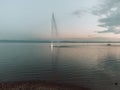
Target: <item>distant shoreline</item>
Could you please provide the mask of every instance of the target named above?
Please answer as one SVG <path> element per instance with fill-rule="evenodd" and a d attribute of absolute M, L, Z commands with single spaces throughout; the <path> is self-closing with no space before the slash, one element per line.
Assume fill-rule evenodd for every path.
<path fill-rule="evenodd" d="M 0 43 L 51 43 L 51 41 L 49 40 L 0 40 Z M 120 43 L 120 41 L 76 41 L 72 40 L 74 41 L 66 40 L 60 40 L 59 43 Z M 57 43 L 59 41 L 54 41 L 52 42 Z"/>

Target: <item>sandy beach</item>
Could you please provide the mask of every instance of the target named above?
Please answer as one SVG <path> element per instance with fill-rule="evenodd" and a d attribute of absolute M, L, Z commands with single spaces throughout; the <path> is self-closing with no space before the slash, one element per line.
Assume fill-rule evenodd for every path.
<path fill-rule="evenodd" d="M 1 82 L 0 85 L 0 90 L 90 90 L 90 89 L 79 86 L 67 84 L 56 83 L 52 82 L 38 81 L 19 81 L 17 82 Z"/>

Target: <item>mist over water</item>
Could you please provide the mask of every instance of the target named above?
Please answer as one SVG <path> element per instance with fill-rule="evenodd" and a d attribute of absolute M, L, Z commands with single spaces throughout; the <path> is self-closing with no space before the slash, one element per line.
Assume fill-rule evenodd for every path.
<path fill-rule="evenodd" d="M 120 77 L 119 79 L 120 73 L 120 47 L 118 44 L 110 46 L 108 46 L 105 44 L 95 44 L 75 43 L 69 43 L 63 44 L 65 43 L 59 44 L 62 46 L 57 47 L 53 47 L 53 49 L 51 52 L 50 43 L 0 43 L 0 80 L 1 82 L 6 81 L 15 81 L 36 80 L 42 80 L 58 82 L 65 83 L 69 83 L 83 86 L 91 88 L 93 90 L 119 90 L 120 88 L 119 84 L 120 82 Z M 115 83 L 119 83 L 116 86 Z"/>

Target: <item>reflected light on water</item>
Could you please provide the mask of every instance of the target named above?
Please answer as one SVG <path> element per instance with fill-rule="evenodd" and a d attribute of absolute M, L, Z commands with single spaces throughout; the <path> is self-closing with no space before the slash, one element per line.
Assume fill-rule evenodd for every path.
<path fill-rule="evenodd" d="M 51 48 L 51 53 L 53 50 L 53 44 L 52 42 L 50 46 Z"/>

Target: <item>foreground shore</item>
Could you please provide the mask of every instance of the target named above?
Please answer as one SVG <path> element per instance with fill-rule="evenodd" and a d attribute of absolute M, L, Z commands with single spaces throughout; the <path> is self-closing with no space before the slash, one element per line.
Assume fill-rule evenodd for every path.
<path fill-rule="evenodd" d="M 16 82 L 1 82 L 0 85 L 0 90 L 91 90 L 89 89 L 84 87 L 78 86 L 67 84 L 56 83 L 52 82 L 38 81 L 20 81 Z"/>

